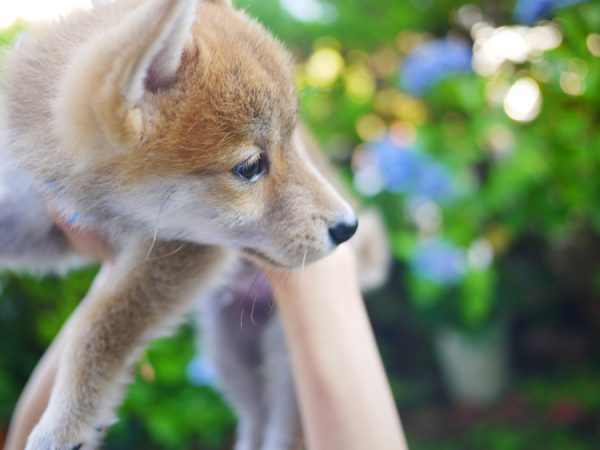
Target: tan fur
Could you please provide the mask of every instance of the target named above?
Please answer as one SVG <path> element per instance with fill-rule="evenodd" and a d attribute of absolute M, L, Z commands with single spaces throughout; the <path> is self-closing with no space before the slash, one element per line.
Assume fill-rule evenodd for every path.
<path fill-rule="evenodd" d="M 124 369 L 132 364 L 138 356 L 144 342 L 163 333 L 175 324 L 174 320 L 187 311 L 199 286 L 208 291 L 218 283 L 219 261 L 225 262 L 226 253 L 216 248 L 201 247 L 195 244 L 174 242 L 157 244 L 145 262 L 139 253 L 143 246 L 132 245 L 130 249 L 121 252 L 116 264 L 106 274 L 106 281 L 72 318 L 67 329 L 67 344 L 63 352 L 61 365 L 49 405 L 42 419 L 51 418 L 59 423 L 59 431 L 67 441 L 78 442 L 89 440 L 95 429 L 104 428 L 114 421 L 112 409 L 120 400 L 124 383 L 128 382 L 129 374 Z M 42 435 L 36 445 L 54 448 L 46 435 L 47 431 L 40 433 L 39 426 L 34 432 Z M 168 257 L 176 250 L 177 258 Z"/>
<path fill-rule="evenodd" d="M 87 300 L 70 322 L 68 343 L 48 408 L 31 436 L 26 450 L 66 450 L 84 441 L 91 449 L 95 427 L 109 425 L 133 359 L 146 340 L 162 331 L 188 308 L 192 292 L 211 289 L 229 258 L 223 247 L 240 250 L 253 257 L 278 267 L 297 267 L 328 254 L 335 246 L 328 230 L 337 224 L 354 225 L 356 216 L 309 162 L 296 129 L 297 106 L 288 54 L 262 27 L 225 1 L 163 0 L 121 0 L 99 6 L 93 11 L 78 11 L 58 22 L 41 25 L 31 32 L 23 45 L 9 56 L 3 76 L 2 123 L 9 143 L 7 156 L 28 172 L 40 189 L 50 183 L 53 197 L 64 214 L 76 213 L 107 237 L 117 252 L 117 263 L 105 281 L 105 286 Z M 233 169 L 259 154 L 268 160 L 268 171 L 252 182 L 242 179 Z"/>
<path fill-rule="evenodd" d="M 89 216 L 95 224 L 101 220 L 121 223 L 123 189 L 160 179 L 189 177 L 190 184 L 203 177 L 217 197 L 213 206 L 218 215 L 225 206 L 229 215 L 219 226 L 253 219 L 252 225 L 243 223 L 244 231 L 269 232 L 262 240 L 277 241 L 253 250 L 266 260 L 284 266 L 299 265 L 306 251 L 305 261 L 313 260 L 328 252 L 315 247 L 323 245 L 323 229 L 329 224 L 352 217 L 350 211 L 303 157 L 299 139 L 294 138 L 297 106 L 292 82 L 289 55 L 258 24 L 222 3 L 201 2 L 191 41 L 187 43 L 180 66 L 168 88 L 153 92 L 147 90 L 132 103 L 122 101 L 129 96 L 123 92 L 137 60 L 144 58 L 144 52 L 162 30 L 160 19 L 148 25 L 144 19 L 168 16 L 179 2 L 124 0 L 100 8 L 96 14 L 82 13 L 72 15 L 57 26 L 41 27 L 7 63 L 8 121 L 13 141 L 13 156 L 42 180 L 50 180 L 58 185 L 63 210 Z M 269 153 L 270 172 L 263 182 L 248 187 L 234 182 L 230 172 L 235 165 L 259 150 Z M 90 211 L 90 198 L 94 199 L 94 211 Z M 182 234 L 181 229 L 163 237 Z M 132 202 L 144 202 L 148 199 L 136 198 Z M 200 200 L 195 207 L 207 207 Z M 149 6 L 163 6 L 155 11 Z M 132 44 L 124 47 L 123 39 Z"/>

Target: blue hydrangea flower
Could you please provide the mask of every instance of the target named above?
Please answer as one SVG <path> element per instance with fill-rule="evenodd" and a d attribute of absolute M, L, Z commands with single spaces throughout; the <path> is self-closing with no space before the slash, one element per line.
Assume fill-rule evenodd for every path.
<path fill-rule="evenodd" d="M 410 266 L 413 272 L 417 277 L 435 282 L 440 285 L 451 285 L 459 282 L 466 270 L 466 260 L 465 251 L 455 246 L 448 242 L 440 240 L 423 242 L 418 245 L 410 261 Z"/>
<path fill-rule="evenodd" d="M 555 9 L 580 3 L 585 0 L 518 0 L 514 9 L 514 17 L 517 22 L 525 24 L 532 24 L 543 18 L 548 17 Z"/>
<path fill-rule="evenodd" d="M 370 145 L 370 151 L 374 152 L 378 169 L 382 177 L 384 186 L 388 191 L 406 194 L 419 197 L 426 197 L 433 200 L 440 201 L 446 200 L 452 195 L 453 187 L 452 179 L 446 168 L 432 158 L 409 148 L 404 148 L 394 143 L 388 135 Z"/>
<path fill-rule="evenodd" d="M 417 167 L 419 163 L 418 159 L 413 151 L 409 149 L 403 148 L 393 143 L 393 141 L 387 137 L 373 144 L 372 148 L 376 155 L 379 170 L 383 178 L 386 189 L 392 192 L 400 192 L 404 193 L 409 192 L 415 181 L 415 177 L 418 171 Z"/>
<path fill-rule="evenodd" d="M 416 96 L 421 96 L 432 86 L 438 82 L 453 75 L 471 72 L 472 51 L 470 46 L 464 42 L 452 39 L 440 39 L 427 42 L 417 48 L 406 57 L 400 71 L 401 85 L 404 90 Z"/>
<path fill-rule="evenodd" d="M 453 184 L 449 173 L 446 168 L 437 162 L 430 158 L 420 155 L 420 163 L 418 164 L 419 172 L 415 178 L 415 182 L 410 192 L 413 196 L 430 198 L 431 200 L 443 201 L 447 199 L 451 196 L 453 189 Z"/>
<path fill-rule="evenodd" d="M 187 366 L 187 378 L 193 385 L 215 387 L 217 384 L 217 376 L 214 368 L 207 360 L 203 358 L 201 354 L 197 354 Z"/>

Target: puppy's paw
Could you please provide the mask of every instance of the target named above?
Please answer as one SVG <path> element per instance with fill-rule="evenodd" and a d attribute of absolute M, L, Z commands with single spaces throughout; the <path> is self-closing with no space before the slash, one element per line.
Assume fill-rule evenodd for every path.
<path fill-rule="evenodd" d="M 52 434 L 46 433 L 36 432 L 35 429 L 30 436 L 27 442 L 26 450 L 70 450 L 72 446 L 65 446 L 57 439 Z"/>
<path fill-rule="evenodd" d="M 68 433 L 62 432 L 58 430 L 53 430 L 42 427 L 40 423 L 32 432 L 28 439 L 27 445 L 25 450 L 82 450 L 89 447 L 84 447 L 84 442 L 80 439 L 71 437 L 68 437 Z"/>
<path fill-rule="evenodd" d="M 29 439 L 25 450 L 84 450 L 84 443 L 79 443 L 73 446 L 65 445 L 55 440 L 50 436 L 45 436 L 41 437 L 32 435 Z"/>

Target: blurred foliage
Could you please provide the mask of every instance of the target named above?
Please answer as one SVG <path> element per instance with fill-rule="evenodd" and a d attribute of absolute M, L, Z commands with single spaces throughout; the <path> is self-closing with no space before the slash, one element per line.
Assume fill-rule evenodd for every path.
<path fill-rule="evenodd" d="M 65 280 L 55 277 L 41 279 L 30 276 L 18 276 L 7 274 L 1 277 L 0 288 L 2 299 L 0 310 L 0 413 L 5 417 L 9 414 L 18 396 L 23 382 L 31 371 L 44 348 L 48 346 L 61 327 L 65 319 L 75 308 L 88 290 L 94 275 L 94 270 L 78 270 Z M 31 301 L 36 302 L 33 308 Z"/>
<path fill-rule="evenodd" d="M 597 173 L 599 138 L 594 131 L 597 108 L 600 60 L 590 52 L 600 23 L 600 7 L 595 1 L 564 8 L 577 2 L 520 1 L 513 15 L 512 2 L 490 2 L 461 8 L 462 2 L 337 4 L 337 20 L 327 24 L 290 24 L 283 11 L 266 2 L 248 2 L 249 11 L 264 19 L 297 53 L 301 62 L 298 73 L 303 116 L 357 188 L 357 194 L 383 212 L 389 225 L 394 255 L 410 265 L 405 277 L 416 312 L 432 326 L 449 323 L 474 331 L 506 316 L 516 306 L 512 279 L 515 254 L 511 251 L 524 240 L 536 237 L 546 251 L 567 242 L 582 225 L 598 230 L 598 188 Z M 506 54 L 495 69 L 471 70 L 464 62 L 466 48 L 485 46 L 484 38 L 475 43 L 484 23 L 488 34 L 502 30 L 498 25 L 509 25 L 527 9 L 529 22 L 560 36 L 554 46 L 549 42 L 557 36 L 540 35 L 544 45 L 533 49 L 536 38 L 522 34 L 524 27 L 505 37 L 504 46 L 530 44 L 527 56 L 511 60 L 511 48 L 495 50 Z M 537 88 L 541 110 L 530 119 L 511 117 L 508 91 L 525 80 Z M 387 25 L 393 24 L 395 36 L 388 34 Z M 350 22 L 355 32 L 345 33 Z M 553 22 L 541 21 L 554 15 Z M 423 86 L 411 88 L 419 80 Z"/>
<path fill-rule="evenodd" d="M 297 79 L 302 116 L 360 199 L 381 211 L 388 225 L 391 246 L 396 262 L 389 286 L 372 296 L 369 308 L 399 406 L 409 412 L 441 394 L 440 381 L 432 349 L 428 345 L 432 330 L 449 325 L 472 331 L 482 331 L 497 323 L 516 318 L 532 326 L 597 325 L 600 261 L 595 252 L 600 234 L 600 176 L 600 136 L 597 132 L 600 98 L 600 4 L 596 2 L 534 0 L 469 2 L 460 0 L 373 0 L 321 1 L 323 20 L 302 21 L 290 14 L 291 0 L 240 0 L 236 3 L 263 23 L 288 46 L 298 61 Z M 190 325 L 173 338 L 156 341 L 139 364 L 138 373 L 107 442 L 107 448 L 227 448 L 232 439 L 234 418 L 212 390 L 193 386 L 186 378 L 186 366 L 194 354 Z M 85 292 L 95 271 L 89 268 L 60 280 L 2 275 L 0 313 L 0 418 L 7 419 L 20 389 L 38 357 Z M 467 433 L 430 439 L 410 438 L 414 449 L 596 449 L 597 434 L 578 433 L 567 426 L 546 427 L 548 418 L 542 414 L 518 427 L 505 423 L 478 424 Z M 551 411 L 562 398 L 575 398 L 587 414 L 598 409 L 600 393 L 592 376 L 567 374 L 560 378 L 533 376 L 522 381 L 521 390 L 540 411 Z M 0 35 L 0 46 L 9 43 L 23 26 Z M 577 296 L 579 315 L 565 314 L 565 303 L 574 304 Z"/>

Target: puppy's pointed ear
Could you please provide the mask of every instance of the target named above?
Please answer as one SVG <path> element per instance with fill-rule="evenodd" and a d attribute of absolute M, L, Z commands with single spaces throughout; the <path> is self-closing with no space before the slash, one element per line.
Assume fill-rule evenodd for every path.
<path fill-rule="evenodd" d="M 195 18 L 198 5 L 198 0 L 164 0 L 144 3 L 142 8 L 153 3 L 157 4 L 163 8 L 144 8 L 151 11 L 140 11 L 136 21 L 124 34 L 129 37 L 135 42 L 136 38 L 138 42 L 134 50 L 135 60 L 131 73 L 124 73 L 127 80 L 123 85 L 122 95 L 129 104 L 134 104 L 138 103 L 146 90 L 154 93 L 162 89 L 166 89 L 174 83 L 176 75 L 186 44 L 191 37 L 190 30 Z"/>
<path fill-rule="evenodd" d="M 200 0 L 146 0 L 132 10 L 117 11 L 124 14 L 117 25 L 91 37 L 79 50 L 66 69 L 60 83 L 55 108 L 59 130 L 69 145 L 88 149 L 94 159 L 132 148 L 141 139 L 144 127 L 143 119 L 153 112 L 144 110 L 152 107 L 153 102 L 144 100 L 146 96 L 168 89 L 176 83 L 176 76 L 186 45 L 192 42 L 191 28 L 196 16 Z M 124 9 L 118 3 L 108 8 L 98 9 L 98 14 L 115 14 L 113 8 Z M 91 142 L 97 143 L 90 147 Z"/>

